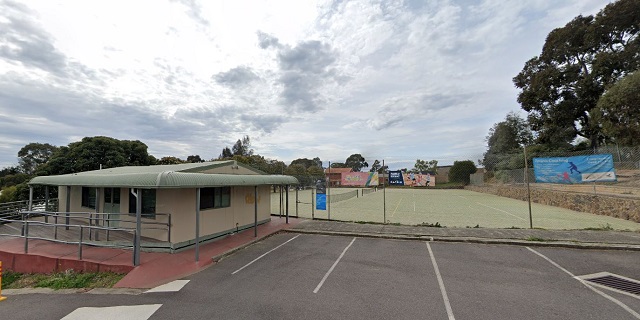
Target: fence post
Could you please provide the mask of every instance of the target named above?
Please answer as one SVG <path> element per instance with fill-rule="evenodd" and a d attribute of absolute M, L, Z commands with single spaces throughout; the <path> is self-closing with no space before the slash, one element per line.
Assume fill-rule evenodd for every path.
<path fill-rule="evenodd" d="M 29 225 L 28 221 L 23 220 L 24 227 L 24 237 L 25 239 L 24 244 L 24 252 L 27 253 L 28 253 L 28 227 Z"/>
<path fill-rule="evenodd" d="M 49 213 L 49 190 L 48 186 L 45 186 L 45 212 Z M 48 223 L 48 214 L 45 214 L 45 223 Z"/>
<path fill-rule="evenodd" d="M 134 229 L 133 236 L 133 242 L 132 240 L 133 245 L 132 256 L 133 264 L 134 266 L 138 266 L 139 263 L 137 259 L 137 247 L 138 249 L 137 242 L 137 233 Z"/>
<path fill-rule="evenodd" d="M 315 197 L 314 195 L 315 191 L 315 187 L 311 189 L 311 206 L 312 220 L 314 220 L 315 210 L 315 206 L 314 201 L 315 203 Z"/>
<path fill-rule="evenodd" d="M 201 192 L 201 188 L 197 188 L 196 191 L 196 215 L 195 242 L 195 261 L 199 263 L 199 245 L 200 239 L 199 234 L 200 230 L 200 210 Z"/>
<path fill-rule="evenodd" d="M 168 242 L 171 243 L 171 230 L 172 224 L 171 217 L 171 213 L 168 213 Z"/>
<path fill-rule="evenodd" d="M 329 168 L 328 169 L 328 176 L 329 174 L 328 182 L 326 199 L 327 213 L 328 220 L 331 220 L 330 216 L 330 212 L 331 200 L 330 202 L 331 196 L 331 191 L 330 193 L 331 187 L 331 163 L 332 162 L 328 161 Z"/>
<path fill-rule="evenodd" d="M 83 226 L 80 226 L 79 246 L 79 260 L 82 260 L 82 252 L 83 234 Z"/>
<path fill-rule="evenodd" d="M 71 186 L 67 186 L 66 189 L 66 206 L 65 210 L 66 214 L 65 223 L 66 224 L 65 229 L 68 230 L 69 230 L 70 218 L 70 204 L 71 190 Z"/>
<path fill-rule="evenodd" d="M 385 174 L 387 175 L 387 179 L 389 178 L 387 170 L 385 168 L 385 162 L 384 158 L 382 162 L 383 174 L 383 224 L 386 224 L 386 185 L 384 176 Z"/>
<path fill-rule="evenodd" d="M 142 208 L 142 189 L 138 188 L 136 191 L 136 238 L 135 259 L 135 266 L 140 265 L 141 237 L 141 232 L 142 226 L 141 228 Z"/>
<path fill-rule="evenodd" d="M 33 186 L 29 186 L 29 198 L 28 207 L 28 211 L 31 212 L 33 207 Z"/>
<path fill-rule="evenodd" d="M 528 165 L 526 149 L 526 145 L 525 144 L 523 148 L 524 152 L 524 156 L 525 172 L 525 180 L 527 187 L 527 193 L 528 205 L 529 215 L 530 229 L 533 229 L 532 220 L 531 201 L 530 186 L 528 174 Z"/>

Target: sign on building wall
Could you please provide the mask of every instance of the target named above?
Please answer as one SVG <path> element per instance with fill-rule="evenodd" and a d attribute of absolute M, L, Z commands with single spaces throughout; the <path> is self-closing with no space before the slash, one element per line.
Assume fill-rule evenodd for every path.
<path fill-rule="evenodd" d="M 389 171 L 389 185 L 406 186 L 435 186 L 435 178 L 429 174 L 404 173 L 401 171 Z"/>
<path fill-rule="evenodd" d="M 341 175 L 341 186 L 359 186 L 361 187 L 376 186 L 379 184 L 378 173 L 376 172 L 343 172 Z"/>
<path fill-rule="evenodd" d="M 599 155 L 565 157 L 533 158 L 534 173 L 536 182 L 541 183 L 553 183 L 570 184 L 592 182 L 607 182 L 616 181 L 616 176 L 613 164 L 613 158 L 611 154 L 601 154 Z"/>

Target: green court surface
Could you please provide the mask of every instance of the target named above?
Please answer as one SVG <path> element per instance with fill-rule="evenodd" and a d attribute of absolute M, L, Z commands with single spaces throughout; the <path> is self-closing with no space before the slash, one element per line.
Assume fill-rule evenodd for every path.
<path fill-rule="evenodd" d="M 530 226 L 528 202 L 471 191 L 455 189 L 448 190 L 434 189 L 400 189 L 392 188 L 382 189 L 362 196 L 362 189 L 348 188 L 336 188 L 329 190 L 330 194 L 336 194 L 359 190 L 358 197 L 329 204 L 328 210 L 312 210 L 311 190 L 298 191 L 298 203 L 296 203 L 296 191 L 289 192 L 289 215 L 307 218 L 315 218 L 357 222 L 394 223 L 405 225 L 439 225 L 445 227 L 525 228 Z M 640 231 L 640 223 L 606 216 L 574 211 L 567 209 L 534 203 L 531 203 L 531 214 L 534 228 L 553 229 L 607 229 Z M 280 211 L 280 193 L 271 193 L 272 214 L 284 213 L 284 208 Z M 286 199 L 284 193 L 281 198 Z"/>

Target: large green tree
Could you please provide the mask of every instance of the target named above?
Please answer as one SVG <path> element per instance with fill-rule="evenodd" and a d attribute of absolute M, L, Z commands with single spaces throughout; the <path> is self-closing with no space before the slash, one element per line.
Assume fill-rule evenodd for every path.
<path fill-rule="evenodd" d="M 610 137 L 618 144 L 632 146 L 637 146 L 640 141 L 640 71 L 627 76 L 612 86 L 598 102 L 597 107 L 594 113 L 594 117 L 602 126 L 603 133 Z"/>
<path fill-rule="evenodd" d="M 206 162 L 198 155 L 191 155 L 187 157 L 186 162 L 191 163 L 197 163 Z"/>
<path fill-rule="evenodd" d="M 319 161 L 319 158 L 310 159 L 306 158 L 299 158 L 294 160 L 290 163 L 290 165 L 294 165 L 298 164 L 302 165 L 305 169 L 307 169 L 314 166 L 318 166 L 318 161 L 315 160 L 318 159 Z M 321 163 L 320 161 L 320 165 L 321 167 Z"/>
<path fill-rule="evenodd" d="M 352 168 L 354 172 L 360 172 L 362 168 L 367 167 L 369 167 L 368 163 L 366 162 L 364 157 L 360 154 L 352 154 L 346 159 L 345 163 L 346 167 L 348 167 Z"/>
<path fill-rule="evenodd" d="M 437 167 L 438 161 L 436 160 L 429 160 L 431 161 L 417 159 L 413 169 L 411 171 L 415 173 L 426 172 L 432 173 L 435 174 L 437 173 Z"/>
<path fill-rule="evenodd" d="M 248 135 L 241 138 L 243 139 L 238 139 L 236 143 L 234 145 L 231 150 L 232 150 L 233 155 L 249 156 L 253 155 L 253 149 L 251 149 L 251 145 L 250 138 Z"/>
<path fill-rule="evenodd" d="M 20 149 L 18 153 L 20 167 L 21 171 L 27 174 L 34 174 L 41 165 L 45 164 L 58 149 L 57 147 L 47 143 L 29 143 Z"/>
<path fill-rule="evenodd" d="M 599 99 L 606 89 L 623 76 L 638 69 L 640 65 L 640 40 L 638 36 L 640 29 L 640 0 L 619 0 L 608 5 L 595 16 L 578 16 L 563 27 L 553 30 L 547 37 L 540 55 L 528 60 L 523 69 L 513 80 L 516 87 L 520 89 L 518 100 L 522 108 L 529 113 L 529 121 L 533 129 L 537 132 L 538 142 L 544 144 L 560 141 L 570 143 L 578 136 L 588 139 L 592 147 L 596 147 L 601 141 L 607 139 L 601 127 L 592 117 L 593 111 Z"/>
<path fill-rule="evenodd" d="M 482 164 L 486 169 L 492 171 L 496 169 L 509 169 L 514 155 L 522 155 L 522 147 L 532 144 L 534 139 L 533 134 L 529 127 L 527 121 L 514 112 L 509 112 L 505 118 L 505 120 L 497 123 L 489 130 L 489 134 L 486 138 L 488 148 L 483 157 Z M 558 142 L 553 142 L 554 144 L 560 144 L 562 148 L 568 148 L 571 144 Z M 520 169 L 520 166 L 515 167 Z"/>
<path fill-rule="evenodd" d="M 71 143 L 67 146 L 60 147 L 51 157 L 39 174 L 64 174 L 84 171 L 95 170 L 101 168 L 110 168 L 131 165 L 148 165 L 152 164 L 154 158 L 148 154 L 146 145 L 139 141 L 120 140 L 109 137 L 99 136 L 94 137 L 85 137 L 80 141 Z"/>
<path fill-rule="evenodd" d="M 157 164 L 160 165 L 167 165 L 180 164 L 185 163 L 185 161 L 177 157 L 171 156 L 166 156 L 157 160 Z"/>

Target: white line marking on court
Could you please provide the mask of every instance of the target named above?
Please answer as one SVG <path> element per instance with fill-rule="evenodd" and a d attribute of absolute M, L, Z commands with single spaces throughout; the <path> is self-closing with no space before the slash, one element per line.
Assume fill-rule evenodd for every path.
<path fill-rule="evenodd" d="M 270 253 L 283 246 L 284 245 L 300 236 L 301 235 L 296 235 L 296 236 L 290 239 L 276 247 L 263 254 L 257 258 L 253 260 L 237 270 L 232 273 L 232 275 L 233 275 L 244 269 L 265 256 Z"/>
<path fill-rule="evenodd" d="M 356 239 L 356 237 L 354 237 L 347 247 L 343 250 L 341 254 L 328 271 L 314 290 L 313 293 L 317 293 L 324 283 L 328 277 L 332 272 L 336 266 Z"/>
<path fill-rule="evenodd" d="M 105 319 L 132 320 L 145 320 L 152 316 L 163 304 L 153 304 L 151 305 L 119 306 L 109 307 L 82 307 L 75 310 L 60 320 L 101 320 Z"/>
<path fill-rule="evenodd" d="M 145 292 L 146 293 L 161 292 L 176 292 L 181 290 L 190 280 L 176 280 L 165 284 L 161 285 L 151 289 Z"/>
<path fill-rule="evenodd" d="M 446 291 L 443 281 L 432 250 L 430 246 L 429 242 L 425 242 L 427 246 L 432 263 L 434 268 L 444 301 L 448 317 L 449 320 L 455 320 L 449 300 Z"/>
<path fill-rule="evenodd" d="M 527 219 L 523 218 L 506 211 L 493 207 L 489 206 L 479 202 L 474 202 L 477 204 L 502 212 L 524 221 L 527 221 Z M 460 195 L 456 195 L 466 200 L 472 201 L 465 197 Z"/>
<path fill-rule="evenodd" d="M 573 278 L 577 280 L 588 288 L 621 307 L 632 315 L 637 319 L 640 319 L 640 314 L 632 309 L 622 302 L 614 298 L 599 290 L 592 286 L 584 280 L 576 277 L 575 275 L 552 260 L 544 255 L 529 247 L 525 247 L 530 251 L 541 257 L 549 262 L 556 267 L 563 271 L 569 275 Z"/>
<path fill-rule="evenodd" d="M 393 217 L 397 210 L 400 204 L 404 198 L 405 197 L 401 197 L 401 198 L 398 203 L 395 209 L 391 215 L 391 217 Z"/>

